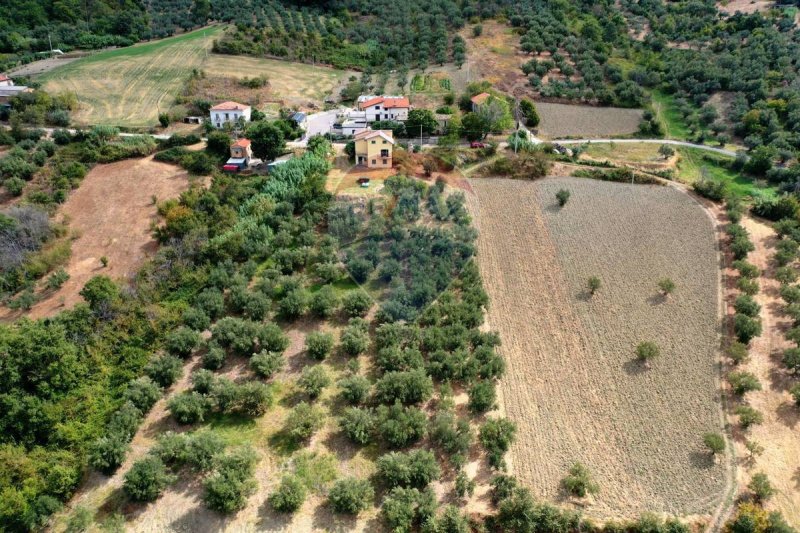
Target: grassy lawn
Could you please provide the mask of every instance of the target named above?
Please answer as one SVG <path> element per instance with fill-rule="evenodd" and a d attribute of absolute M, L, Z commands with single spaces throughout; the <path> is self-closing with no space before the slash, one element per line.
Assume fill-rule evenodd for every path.
<path fill-rule="evenodd" d="M 663 161 L 663 159 L 658 153 L 660 145 L 652 143 L 589 143 L 586 147 L 585 154 L 595 159 L 621 160 L 636 163 L 659 161 Z"/>
<path fill-rule="evenodd" d="M 680 147 L 678 151 L 681 157 L 677 165 L 678 179 L 683 182 L 690 184 L 699 179 L 704 175 L 710 178 L 722 180 L 726 182 L 730 191 L 738 196 L 755 198 L 762 197 L 770 198 L 776 196 L 777 192 L 774 187 L 759 184 L 750 178 L 725 167 L 724 162 L 732 160 L 723 156 L 711 155 L 699 149 Z"/>
<path fill-rule="evenodd" d="M 688 138 L 689 132 L 680 113 L 676 107 L 672 96 L 658 91 L 652 91 L 651 96 L 654 110 L 657 116 L 663 125 L 666 133 L 666 137 L 672 139 L 685 140 Z"/>

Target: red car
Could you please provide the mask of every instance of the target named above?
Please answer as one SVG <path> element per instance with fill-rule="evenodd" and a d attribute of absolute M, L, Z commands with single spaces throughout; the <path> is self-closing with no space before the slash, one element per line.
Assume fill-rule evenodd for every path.
<path fill-rule="evenodd" d="M 470 148 L 485 148 L 485 144 L 479 141 L 474 141 L 470 143 Z"/>

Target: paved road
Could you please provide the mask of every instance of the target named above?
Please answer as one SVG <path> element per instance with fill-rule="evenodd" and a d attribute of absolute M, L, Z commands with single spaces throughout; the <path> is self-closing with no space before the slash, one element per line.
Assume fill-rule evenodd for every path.
<path fill-rule="evenodd" d="M 564 145 L 569 144 L 606 143 L 637 143 L 666 144 L 699 149 L 708 151 L 727 156 L 736 157 L 737 153 L 733 151 L 689 142 L 666 139 L 555 139 L 552 142 Z"/>
<path fill-rule="evenodd" d="M 307 117 L 307 123 L 306 132 L 301 142 L 304 144 L 311 137 L 315 135 L 323 135 L 330 132 L 338 114 L 344 111 L 340 109 L 326 111 L 310 114 Z"/>

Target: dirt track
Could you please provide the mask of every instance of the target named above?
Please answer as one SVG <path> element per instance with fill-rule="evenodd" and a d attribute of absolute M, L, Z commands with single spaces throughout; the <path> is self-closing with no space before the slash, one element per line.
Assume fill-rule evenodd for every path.
<path fill-rule="evenodd" d="M 702 448 L 701 434 L 722 428 L 716 375 L 718 290 L 717 258 L 713 229 L 704 212 L 685 194 L 667 187 L 642 187 L 572 179 L 549 179 L 534 183 L 504 180 L 472 179 L 471 184 L 479 198 L 479 261 L 492 304 L 489 313 L 490 326 L 500 331 L 508 372 L 502 383 L 506 411 L 519 425 L 518 441 L 512 451 L 513 472 L 540 496 L 562 501 L 559 484 L 571 462 L 579 459 L 590 468 L 602 490 L 595 500 L 586 504 L 587 515 L 602 519 L 634 516 L 646 510 L 684 515 L 712 514 L 725 494 L 726 466 L 714 464 Z M 647 371 L 633 358 L 634 345 L 645 339 L 657 341 L 663 354 Z M 669 301 L 663 301 L 655 289 L 658 278 L 670 276 L 680 288 Z M 587 277 L 598 274 L 604 286 L 593 300 L 584 292 Z M 561 186 L 571 189 L 573 195 L 563 212 L 555 205 L 554 194 Z"/>

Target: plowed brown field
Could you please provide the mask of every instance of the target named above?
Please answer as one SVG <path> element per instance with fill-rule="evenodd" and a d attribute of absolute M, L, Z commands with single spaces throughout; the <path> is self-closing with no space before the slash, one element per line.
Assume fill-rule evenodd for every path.
<path fill-rule="evenodd" d="M 583 503 L 589 516 L 601 519 L 634 516 L 647 510 L 684 515 L 708 515 L 721 505 L 731 476 L 724 461 L 717 465 L 702 448 L 702 433 L 722 430 L 718 369 L 719 261 L 712 223 L 701 207 L 687 195 L 670 187 L 627 185 L 569 178 L 552 178 L 536 182 L 489 179 L 469 180 L 478 198 L 471 206 L 479 229 L 479 262 L 492 304 L 488 316 L 491 328 L 500 331 L 508 370 L 502 384 L 505 411 L 518 425 L 518 437 L 510 458 L 513 472 L 538 495 L 552 500 L 565 499 L 558 486 L 572 461 L 586 463 L 601 488 L 595 499 Z M 643 340 L 657 341 L 662 353 L 647 370 L 634 358 L 635 346 Z M 668 301 L 657 293 L 657 281 L 665 276 L 674 280 L 678 289 Z M 594 274 L 602 279 L 602 289 L 591 299 L 585 291 L 586 280 Z M 564 187 L 573 193 L 564 209 L 558 207 L 554 193 Z"/>

